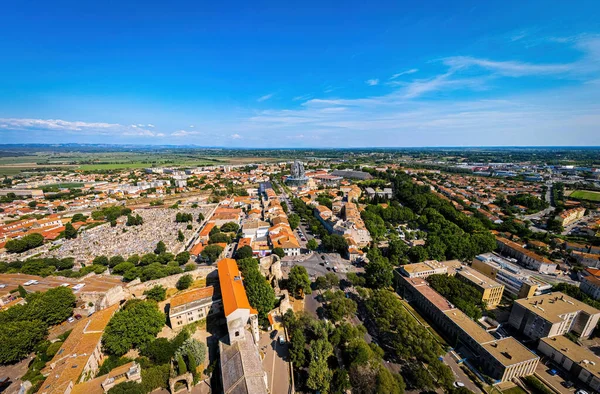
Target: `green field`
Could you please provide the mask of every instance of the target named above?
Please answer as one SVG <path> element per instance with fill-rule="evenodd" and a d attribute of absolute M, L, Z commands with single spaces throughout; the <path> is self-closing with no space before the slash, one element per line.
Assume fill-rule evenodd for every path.
<path fill-rule="evenodd" d="M 600 192 L 593 191 L 577 190 L 576 190 L 569 195 L 569 197 L 582 200 L 594 201 L 595 202 L 600 202 Z"/>

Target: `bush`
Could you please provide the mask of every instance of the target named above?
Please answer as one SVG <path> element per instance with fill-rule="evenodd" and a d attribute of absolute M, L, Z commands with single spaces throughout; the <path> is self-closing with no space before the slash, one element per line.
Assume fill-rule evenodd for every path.
<path fill-rule="evenodd" d="M 110 389 L 108 392 L 110 394 L 146 394 L 146 390 L 144 388 L 142 384 L 131 381 L 127 381 L 118 384 Z"/>
<path fill-rule="evenodd" d="M 159 302 L 160 301 L 164 301 L 166 298 L 166 290 L 163 286 L 159 285 L 158 285 L 149 290 L 145 291 L 144 293 L 147 297 L 147 299 L 152 300 Z"/>
<path fill-rule="evenodd" d="M 193 278 L 191 275 L 187 274 L 181 277 L 178 281 L 175 287 L 179 290 L 183 290 L 187 289 L 191 286 L 193 282 Z"/>
<path fill-rule="evenodd" d="M 27 321 L 18 321 L 3 323 L 0 332 L 0 364 L 10 364 L 20 361 L 28 355 L 40 341 L 44 339 L 47 333 L 46 325 L 39 320 L 29 320 Z"/>

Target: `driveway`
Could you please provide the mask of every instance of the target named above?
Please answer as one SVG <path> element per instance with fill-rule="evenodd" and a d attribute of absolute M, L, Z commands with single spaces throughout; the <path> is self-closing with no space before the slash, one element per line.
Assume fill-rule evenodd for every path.
<path fill-rule="evenodd" d="M 454 375 L 456 380 L 465 384 L 465 387 L 475 393 L 481 393 L 481 391 L 470 379 L 460 367 L 450 352 L 447 352 L 443 357 L 444 363 L 450 367 Z"/>

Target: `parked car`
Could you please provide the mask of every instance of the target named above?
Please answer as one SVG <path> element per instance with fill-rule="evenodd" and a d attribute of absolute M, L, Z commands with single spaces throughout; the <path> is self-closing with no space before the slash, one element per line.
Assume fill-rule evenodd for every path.
<path fill-rule="evenodd" d="M 279 337 L 279 342 L 282 346 L 285 342 L 285 339 L 283 335 L 282 335 L 280 336 Z"/>
<path fill-rule="evenodd" d="M 558 373 L 559 372 L 555 369 L 549 369 L 548 368 L 547 373 L 552 376 L 556 376 Z"/>
<path fill-rule="evenodd" d="M 580 389 L 576 391 L 575 394 L 588 394 L 588 392 L 584 390 Z"/>
<path fill-rule="evenodd" d="M 464 387 L 465 385 L 461 382 L 456 381 L 456 382 L 453 383 L 454 387 L 460 388 L 458 387 Z"/>
<path fill-rule="evenodd" d="M 271 334 L 271 338 L 273 339 L 277 337 L 278 333 L 278 330 L 274 330 Z"/>
<path fill-rule="evenodd" d="M 73 323 L 76 319 L 74 317 L 70 317 L 67 319 L 68 323 Z"/>
<path fill-rule="evenodd" d="M 560 383 L 566 388 L 570 388 L 574 386 L 574 383 L 570 381 L 564 381 Z"/>

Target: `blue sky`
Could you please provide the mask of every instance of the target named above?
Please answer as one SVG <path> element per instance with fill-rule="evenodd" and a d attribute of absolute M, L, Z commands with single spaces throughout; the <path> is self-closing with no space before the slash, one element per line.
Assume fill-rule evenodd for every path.
<path fill-rule="evenodd" d="M 288 2 L 108 1 L 102 2 L 21 0 L 3 3 L 0 25 L 0 143 L 58 142 L 168 144 L 238 147 L 306 147 L 600 145 L 600 1 L 400 1 Z"/>

